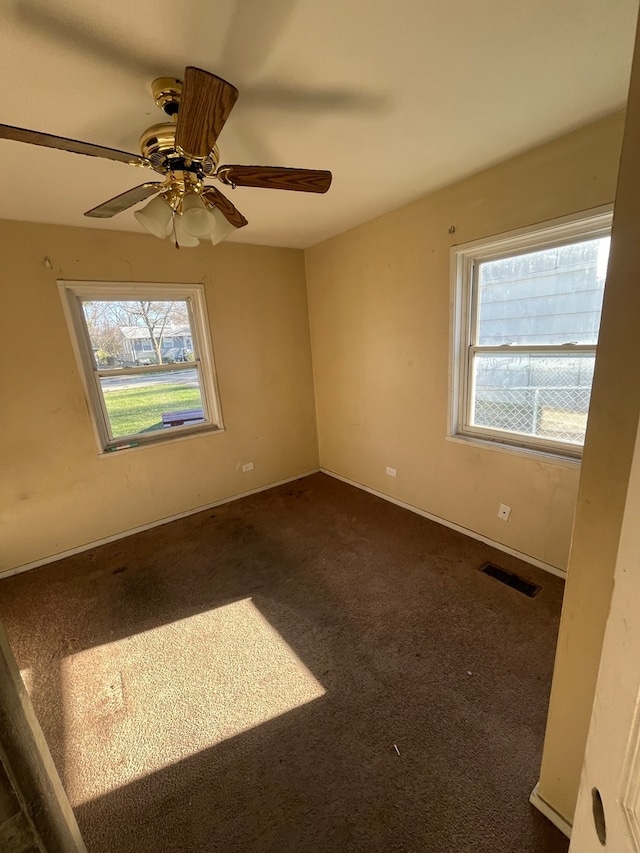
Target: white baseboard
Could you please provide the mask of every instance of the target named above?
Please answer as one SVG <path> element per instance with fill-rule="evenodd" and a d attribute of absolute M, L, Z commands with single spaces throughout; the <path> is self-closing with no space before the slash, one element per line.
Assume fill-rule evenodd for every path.
<path fill-rule="evenodd" d="M 316 468 L 285 479 L 264 485 L 255 489 L 249 490 L 179 513 L 94 541 L 0 572 L 0 578 L 8 577 L 94 548 L 189 516 L 297 480 L 316 473 L 321 472 L 392 503 L 489 545 L 562 578 L 566 577 L 565 571 L 502 544 L 465 527 L 454 523 L 386 494 L 324 468 Z"/>
<path fill-rule="evenodd" d="M 0 579 L 24 572 L 100 546 L 189 516 L 231 502 L 295 481 L 319 472 L 320 469 L 316 468 L 285 479 L 270 483 L 257 488 L 245 491 L 186 511 L 162 518 L 140 526 L 123 531 L 101 539 L 61 552 L 0 572 Z"/>
<path fill-rule="evenodd" d="M 532 805 L 537 809 L 559 829 L 562 833 L 570 839 L 573 826 L 567 821 L 546 802 L 539 794 L 539 783 L 536 783 L 529 800 Z"/>
<path fill-rule="evenodd" d="M 324 468 L 320 468 L 321 472 L 383 499 L 426 518 L 477 540 L 559 577 L 566 579 L 566 571 L 531 556 L 518 551 L 469 529 L 428 512 L 420 508 L 355 481 Z"/>

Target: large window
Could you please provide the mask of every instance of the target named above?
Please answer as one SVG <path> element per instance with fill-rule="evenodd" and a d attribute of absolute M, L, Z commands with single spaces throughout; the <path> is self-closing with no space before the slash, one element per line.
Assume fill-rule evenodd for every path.
<path fill-rule="evenodd" d="M 586 428 L 610 241 L 611 213 L 602 211 L 590 217 L 546 225 L 491 240 L 457 247 L 453 250 L 454 287 L 455 291 L 452 434 L 463 437 L 517 446 L 574 457 L 580 457 Z"/>
<path fill-rule="evenodd" d="M 101 450 L 108 452 L 157 442 L 190 433 L 222 428 L 203 287 L 199 285 L 82 282 L 59 282 L 75 350 L 93 416 L 97 439 Z M 178 340 L 188 340 L 190 346 L 174 346 Z"/>

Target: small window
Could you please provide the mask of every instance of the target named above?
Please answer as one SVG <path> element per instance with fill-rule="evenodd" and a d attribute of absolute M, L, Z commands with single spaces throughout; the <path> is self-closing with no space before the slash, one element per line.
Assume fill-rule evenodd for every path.
<path fill-rule="evenodd" d="M 74 346 L 93 416 L 96 433 L 101 450 L 110 451 L 154 443 L 189 433 L 223 429 L 218 399 L 203 286 L 187 285 L 81 282 L 59 282 Z M 163 331 L 176 326 L 187 329 L 193 345 L 188 358 L 175 359 L 166 349 Z"/>
<path fill-rule="evenodd" d="M 452 435 L 575 457 L 580 457 L 587 423 L 610 241 L 611 214 L 609 210 L 586 218 L 546 225 L 487 241 L 453 248 L 453 264 L 455 292 Z"/>

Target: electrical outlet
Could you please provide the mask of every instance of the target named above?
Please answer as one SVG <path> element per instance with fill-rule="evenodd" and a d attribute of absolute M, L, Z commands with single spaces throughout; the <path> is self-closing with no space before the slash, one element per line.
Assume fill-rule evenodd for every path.
<path fill-rule="evenodd" d="M 498 511 L 498 518 L 504 521 L 508 521 L 510 517 L 511 507 L 501 504 L 500 503 Z"/>
<path fill-rule="evenodd" d="M 246 473 L 247 472 L 254 470 L 254 465 L 253 461 L 248 463 L 244 463 L 242 466 L 242 471 Z"/>
<path fill-rule="evenodd" d="M 397 475 L 396 469 L 392 467 L 387 466 L 386 469 L 386 474 L 392 477 L 396 477 Z"/>

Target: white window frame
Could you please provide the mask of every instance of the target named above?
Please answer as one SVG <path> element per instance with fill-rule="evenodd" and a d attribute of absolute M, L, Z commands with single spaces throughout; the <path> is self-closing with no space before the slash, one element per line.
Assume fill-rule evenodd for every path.
<path fill-rule="evenodd" d="M 516 345 L 480 346 L 476 344 L 477 322 L 478 269 L 480 261 L 490 261 L 610 235 L 614 205 L 606 205 L 585 212 L 505 233 L 491 238 L 453 246 L 451 252 L 451 306 L 450 413 L 447 433 L 448 437 L 499 449 L 548 454 L 560 458 L 581 460 L 583 446 L 570 443 L 471 425 L 473 359 L 476 353 L 572 353 L 597 352 L 597 346 L 572 344 L 524 347 Z"/>
<path fill-rule="evenodd" d="M 87 400 L 99 453 L 143 447 L 213 431 L 222 432 L 224 428 L 219 398 L 213 351 L 210 336 L 204 284 L 129 282 L 75 281 L 58 280 L 58 286 L 85 395 Z M 187 301 L 195 360 L 191 362 L 109 369 L 99 368 L 95 362 L 88 330 L 81 302 L 94 300 L 127 301 L 145 300 L 162 301 Z M 175 372 L 186 367 L 197 369 L 205 421 L 197 424 L 177 426 L 153 432 L 120 437 L 113 437 L 100 383 L 101 377 L 135 375 L 161 372 Z"/>

